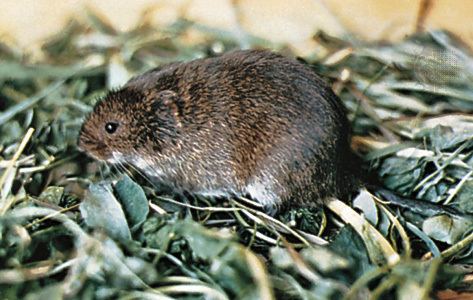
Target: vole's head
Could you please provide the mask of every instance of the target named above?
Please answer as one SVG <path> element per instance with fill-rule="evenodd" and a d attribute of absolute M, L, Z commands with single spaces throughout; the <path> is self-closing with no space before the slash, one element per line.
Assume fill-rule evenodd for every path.
<path fill-rule="evenodd" d="M 167 141 L 175 137 L 176 132 L 174 115 L 169 113 L 170 100 L 175 94 L 170 91 L 151 93 L 145 93 L 129 88 L 124 88 L 118 91 L 111 92 L 102 100 L 96 104 L 93 111 L 86 119 L 81 128 L 78 143 L 79 148 L 97 159 L 114 163 L 128 161 L 137 156 L 143 156 L 152 151 L 160 151 Z"/>

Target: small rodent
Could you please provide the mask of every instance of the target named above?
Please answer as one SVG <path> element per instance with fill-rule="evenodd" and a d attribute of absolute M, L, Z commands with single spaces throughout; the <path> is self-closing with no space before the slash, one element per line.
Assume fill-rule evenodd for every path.
<path fill-rule="evenodd" d="M 323 199 L 332 196 L 342 198 L 356 189 L 358 184 L 351 167 L 353 156 L 350 149 L 350 128 L 343 105 L 323 80 L 307 66 L 302 63 L 267 50 L 245 50 L 227 53 L 217 57 L 170 64 L 154 69 L 132 79 L 121 89 L 111 92 L 97 104 L 82 126 L 78 144 L 81 149 L 98 159 L 113 163 L 131 164 L 148 176 L 180 191 L 213 196 L 249 196 L 270 210 L 284 206 L 320 204 Z"/>

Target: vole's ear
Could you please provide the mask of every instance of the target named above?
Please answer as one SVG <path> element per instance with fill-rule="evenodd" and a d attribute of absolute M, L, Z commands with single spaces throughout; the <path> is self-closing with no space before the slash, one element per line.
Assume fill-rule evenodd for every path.
<path fill-rule="evenodd" d="M 183 114 L 184 103 L 177 93 L 171 90 L 166 90 L 162 91 L 152 92 L 146 96 L 146 106 L 148 111 L 163 118 L 169 118 L 174 119 L 177 126 L 180 126 L 180 120 Z"/>

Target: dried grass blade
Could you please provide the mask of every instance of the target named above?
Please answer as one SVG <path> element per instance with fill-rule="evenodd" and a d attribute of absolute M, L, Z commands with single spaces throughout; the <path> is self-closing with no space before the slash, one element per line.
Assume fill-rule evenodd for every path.
<path fill-rule="evenodd" d="M 365 219 L 357 213 L 350 207 L 341 201 L 333 198 L 326 202 L 326 206 L 341 218 L 345 222 L 351 225 L 363 240 L 367 248 L 371 260 L 375 263 L 380 265 L 386 263 L 391 266 L 397 264 L 400 260 L 400 256 L 383 236 Z"/>

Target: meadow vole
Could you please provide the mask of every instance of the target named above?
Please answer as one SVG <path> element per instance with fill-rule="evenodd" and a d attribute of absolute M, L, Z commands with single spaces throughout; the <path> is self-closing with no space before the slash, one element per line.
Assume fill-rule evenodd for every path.
<path fill-rule="evenodd" d="M 112 163 L 131 164 L 151 178 L 179 190 L 197 194 L 219 196 L 249 196 L 269 209 L 298 204 L 315 204 L 330 196 L 342 198 L 358 186 L 350 166 L 353 158 L 349 146 L 350 130 L 343 105 L 321 78 L 307 66 L 297 61 L 266 50 L 234 51 L 217 57 L 166 65 L 131 79 L 123 88 L 111 92 L 97 104 L 82 126 L 78 146 L 95 158 Z"/>

